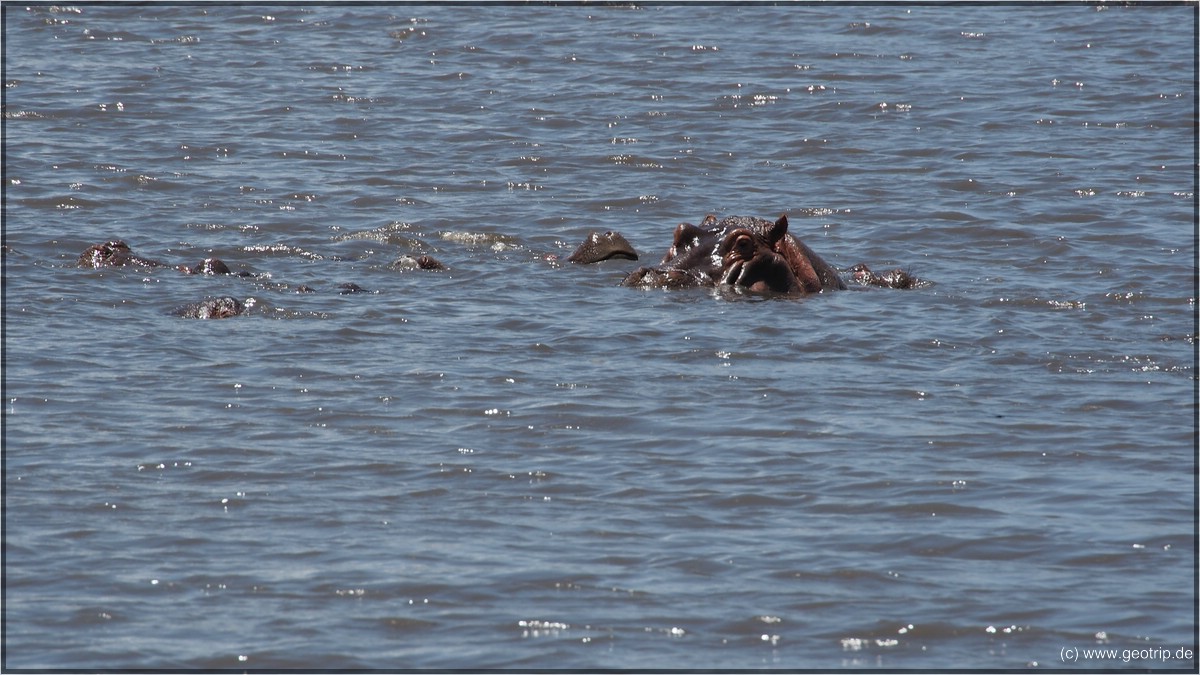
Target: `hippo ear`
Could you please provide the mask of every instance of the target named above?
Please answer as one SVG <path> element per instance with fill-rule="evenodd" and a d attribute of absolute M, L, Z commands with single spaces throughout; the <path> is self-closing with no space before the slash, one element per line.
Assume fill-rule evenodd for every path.
<path fill-rule="evenodd" d="M 713 214 L 708 214 L 703 220 L 700 226 L 701 228 L 708 229 L 714 228 L 717 224 L 717 217 Z"/>
<path fill-rule="evenodd" d="M 773 245 L 783 238 L 787 234 L 788 222 L 786 214 L 782 214 L 777 221 L 766 229 L 765 236 L 768 241 Z"/>

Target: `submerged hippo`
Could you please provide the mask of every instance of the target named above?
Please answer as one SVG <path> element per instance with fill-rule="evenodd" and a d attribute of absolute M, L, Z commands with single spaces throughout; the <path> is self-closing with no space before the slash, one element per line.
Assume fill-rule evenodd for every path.
<path fill-rule="evenodd" d="M 167 267 L 165 263 L 144 258 L 134 254 L 128 244 L 120 240 L 114 240 L 103 243 L 92 245 L 80 255 L 77 261 L 77 267 L 98 268 L 109 266 L 132 266 L 153 268 L 158 267 Z"/>
<path fill-rule="evenodd" d="M 176 310 L 175 314 L 185 318 L 208 319 L 219 319 L 237 316 L 246 312 L 246 305 L 235 298 L 227 296 L 218 298 L 207 298 L 203 301 L 182 307 Z"/>
<path fill-rule="evenodd" d="M 177 269 L 187 274 L 218 275 L 232 274 L 232 272 L 224 262 L 216 258 L 206 258 L 198 264 L 192 267 L 180 266 Z"/>
<path fill-rule="evenodd" d="M 620 233 L 610 231 L 602 233 L 591 232 L 582 244 L 566 259 L 571 262 L 588 264 L 616 258 L 634 260 L 638 260 L 638 255 L 631 245 Z"/>
<path fill-rule="evenodd" d="M 898 268 L 880 274 L 872 271 L 864 264 L 860 263 L 850 268 L 851 279 L 862 285 L 866 285 L 900 289 L 909 289 L 928 285 L 929 282 L 916 278 L 906 271 Z"/>
<path fill-rule="evenodd" d="M 443 271 L 447 269 L 446 265 L 429 255 L 422 255 L 418 257 L 414 257 L 410 255 L 403 255 L 389 265 L 393 269 L 403 271 L 417 269 L 422 270 Z"/>
<path fill-rule="evenodd" d="M 788 224 L 786 214 L 774 222 L 760 218 L 733 216 L 718 221 L 714 215 L 708 215 L 699 226 L 683 223 L 676 227 L 672 245 L 658 267 L 643 267 L 629 274 L 621 285 L 632 286 L 677 288 L 700 286 L 732 286 L 760 292 L 793 293 L 810 293 L 847 288 L 834 267 L 826 262 L 806 245 L 787 232 Z"/>

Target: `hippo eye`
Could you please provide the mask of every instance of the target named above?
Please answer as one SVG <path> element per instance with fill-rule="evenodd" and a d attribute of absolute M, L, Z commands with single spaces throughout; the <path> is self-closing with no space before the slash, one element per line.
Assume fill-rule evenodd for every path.
<path fill-rule="evenodd" d="M 740 235 L 734 243 L 734 248 L 740 255 L 749 256 L 753 254 L 755 247 L 753 240 L 748 235 Z"/>

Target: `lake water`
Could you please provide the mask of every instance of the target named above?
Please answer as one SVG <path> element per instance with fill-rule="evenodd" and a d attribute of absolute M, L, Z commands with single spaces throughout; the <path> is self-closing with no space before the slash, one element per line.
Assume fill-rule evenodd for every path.
<path fill-rule="evenodd" d="M 4 666 L 6 670 L 375 669 L 1196 669 L 1196 5 L 1049 4 L 960 6 L 898 5 L 29 5 L 4 3 Z M 916 290 L 862 289 L 788 298 L 705 290 L 638 290 L 617 285 L 628 271 L 661 258 L 676 224 L 707 215 L 789 216 L 793 232 L 839 269 L 904 267 L 932 284 Z M 172 266 L 216 256 L 246 276 L 188 276 L 169 268 L 79 269 L 75 260 L 88 245 L 114 239 Z M 564 258 L 592 231 L 622 231 L 642 259 L 575 266 Z M 227 294 L 248 304 L 248 314 L 222 321 L 180 318 L 177 307 Z M 428 253 L 449 270 L 405 270 L 394 261 Z"/>

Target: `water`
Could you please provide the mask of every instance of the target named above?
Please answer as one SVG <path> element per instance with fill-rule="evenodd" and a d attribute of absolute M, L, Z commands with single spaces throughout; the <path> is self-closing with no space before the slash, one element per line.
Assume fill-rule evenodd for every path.
<path fill-rule="evenodd" d="M 1194 5 L 766 6 L 4 5 L 4 320 L 4 666 L 8 669 L 759 669 L 1185 668 L 1196 669 L 1196 210 Z M 792 299 L 704 291 L 642 291 L 617 286 L 625 272 L 661 257 L 676 223 L 716 215 L 790 216 L 792 231 L 837 267 L 906 267 L 933 285 L 915 290 L 859 289 Z M 250 277 L 187 276 L 170 269 L 77 269 L 75 259 L 88 245 L 117 237 L 145 257 L 185 266 L 214 255 Z M 590 230 L 621 230 L 643 258 L 581 266 L 562 262 Z M 203 322 L 174 315 L 179 306 L 226 294 L 252 304 L 248 316 Z M 449 271 L 402 270 L 391 263 L 421 253 L 441 259 Z M 371 292 L 342 295 L 344 282 Z"/>

